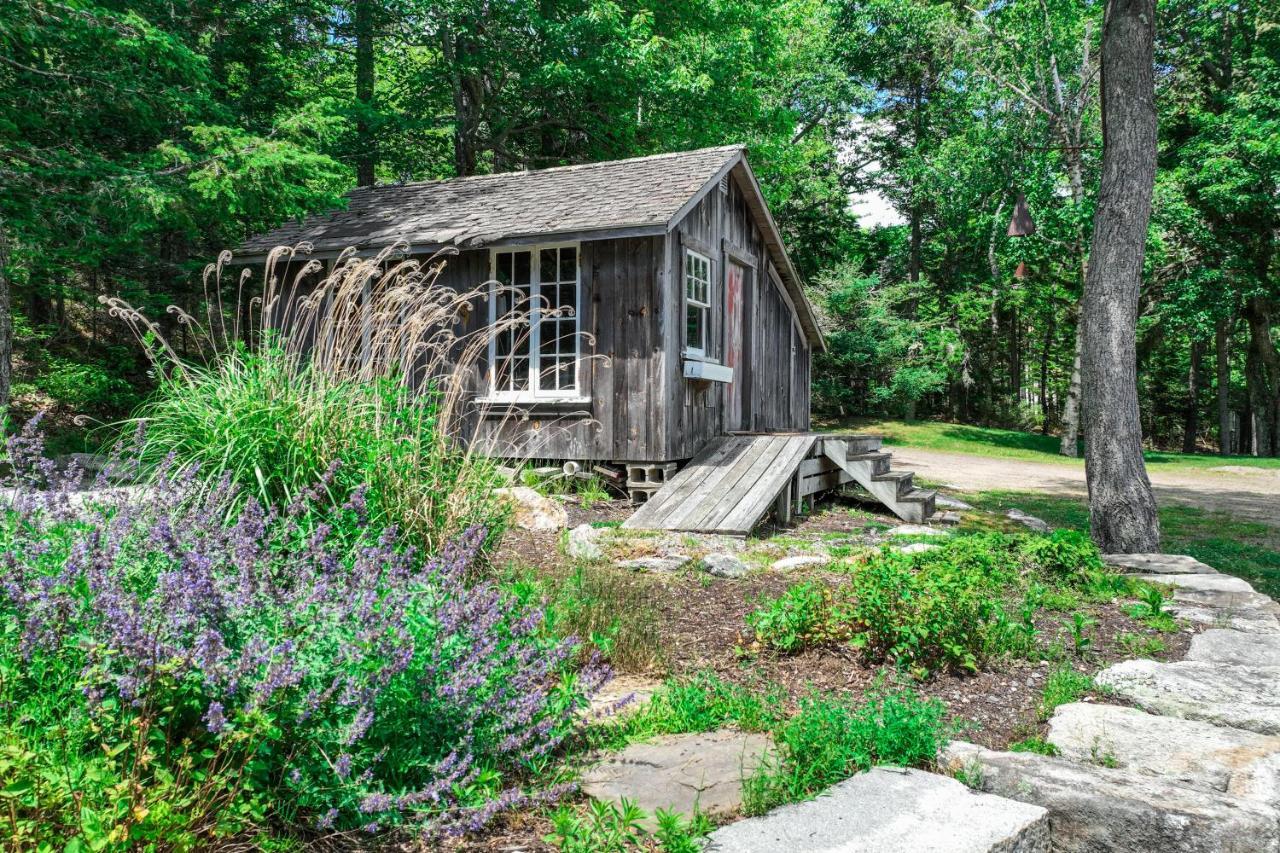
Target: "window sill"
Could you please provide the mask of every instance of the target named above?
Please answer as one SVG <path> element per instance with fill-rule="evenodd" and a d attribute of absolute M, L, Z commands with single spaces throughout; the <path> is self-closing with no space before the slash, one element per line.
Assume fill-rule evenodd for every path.
<path fill-rule="evenodd" d="M 683 374 L 685 378 L 697 380 L 726 383 L 732 383 L 734 376 L 734 369 L 715 362 L 688 357 L 683 361 Z"/>
<path fill-rule="evenodd" d="M 509 398 L 479 397 L 472 402 L 479 409 L 481 416 L 486 419 L 541 417 L 591 417 L 591 397 L 541 397 Z"/>

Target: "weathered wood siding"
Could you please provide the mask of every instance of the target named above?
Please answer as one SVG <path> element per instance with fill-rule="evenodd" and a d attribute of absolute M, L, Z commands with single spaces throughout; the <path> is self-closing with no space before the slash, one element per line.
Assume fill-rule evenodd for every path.
<path fill-rule="evenodd" d="M 769 263 L 762 233 L 749 210 L 737 180 L 730 175 L 725 192 L 715 188 L 679 222 L 668 241 L 667 262 L 674 284 L 664 317 L 668 327 L 674 331 L 665 354 L 665 374 L 669 387 L 666 416 L 670 459 L 691 458 L 707 441 L 735 427 L 747 431 L 807 430 L 810 425 L 810 348 L 781 290 L 768 271 Z M 727 385 L 714 382 L 697 382 L 683 378 L 684 344 L 683 260 L 685 247 L 711 256 L 717 301 L 712 307 L 713 360 L 723 360 L 726 336 L 723 324 L 726 267 L 734 259 L 748 268 L 744 288 L 744 362 L 734 379 L 743 383 L 746 424 L 727 423 Z"/>

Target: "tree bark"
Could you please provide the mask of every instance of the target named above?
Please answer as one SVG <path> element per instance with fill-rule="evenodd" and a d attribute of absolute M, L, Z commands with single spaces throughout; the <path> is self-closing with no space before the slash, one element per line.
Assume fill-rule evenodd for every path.
<path fill-rule="evenodd" d="M 374 185 L 377 157 L 377 143 L 369 120 L 372 113 L 375 89 L 374 14 L 374 0 L 354 0 L 354 24 L 356 47 L 355 93 L 357 104 L 357 185 L 362 187 Z"/>
<path fill-rule="evenodd" d="M 1229 352 L 1230 320 L 1224 318 L 1217 321 L 1215 329 L 1216 370 L 1217 376 L 1216 389 L 1218 416 L 1219 453 L 1224 456 L 1232 454 L 1231 431 L 1230 390 L 1231 370 Z"/>
<path fill-rule="evenodd" d="M 1198 401 L 1202 368 L 1203 344 L 1199 340 L 1191 342 L 1188 375 L 1188 396 L 1187 405 L 1184 416 L 1183 453 L 1196 453 L 1197 445 L 1197 436 L 1199 428 L 1199 406 Z"/>
<path fill-rule="evenodd" d="M 1156 113 L 1154 99 L 1154 0 L 1107 0 L 1102 43 L 1102 110 L 1104 153 L 1082 310 L 1084 345 L 1082 363 L 1083 392 L 1089 403 L 1085 414 L 1086 475 L 1089 494 L 1092 537 L 1103 552 L 1130 553 L 1158 551 L 1160 537 L 1156 503 L 1143 460 L 1136 369 L 1136 324 L 1146 237 L 1151 212 L 1156 162 Z"/>
<path fill-rule="evenodd" d="M 11 392 L 13 339 L 13 328 L 11 308 L 11 295 L 8 268 L 9 257 L 7 236 L 3 220 L 0 220 L 0 433 L 3 433 L 3 427 L 6 423 Z"/>
<path fill-rule="evenodd" d="M 1253 444 L 1256 456 L 1280 456 L 1280 355 L 1277 351 L 1272 335 L 1271 306 L 1263 297 L 1252 297 L 1246 302 L 1244 315 L 1250 332 L 1250 342 L 1246 362 L 1246 376 L 1250 403 L 1253 414 Z"/>
<path fill-rule="evenodd" d="M 1062 428 L 1059 453 L 1064 456 L 1075 458 L 1080 454 L 1078 448 L 1080 413 L 1080 403 L 1082 383 L 1081 376 L 1083 340 L 1083 316 L 1077 320 L 1075 338 L 1074 354 L 1067 395 L 1064 403 L 1062 415 Z"/>

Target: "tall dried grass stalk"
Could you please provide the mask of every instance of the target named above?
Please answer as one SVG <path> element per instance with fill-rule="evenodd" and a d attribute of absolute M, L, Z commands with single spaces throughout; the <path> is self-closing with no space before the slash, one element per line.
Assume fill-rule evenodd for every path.
<path fill-rule="evenodd" d="M 398 457 L 366 473 L 376 478 L 388 519 L 435 545 L 467 524 L 498 514 L 489 493 L 495 483 L 491 456 L 536 455 L 536 445 L 494 447 L 492 438 L 481 445 L 474 429 L 486 413 L 470 405 L 483 383 L 482 370 L 494 337 L 514 328 L 517 340 L 527 340 L 529 304 L 517 296 L 512 311 L 489 324 L 487 303 L 492 281 L 462 291 L 441 284 L 441 273 L 453 249 L 420 260 L 408 256 L 408 245 L 392 246 L 368 258 L 348 249 L 328 263 L 309 257 L 310 244 L 274 248 L 261 268 L 259 293 L 253 294 L 254 268 L 244 268 L 230 288 L 225 282 L 234 258 L 226 251 L 204 272 L 205 307 L 203 320 L 172 305 L 167 312 L 197 340 L 197 360 L 181 357 L 160 326 L 120 298 L 102 298 L 111 315 L 131 326 L 163 377 L 160 397 L 138 414 L 146 422 L 156 450 L 206 467 L 231 466 L 266 498 L 287 497 L 304 485 L 293 476 L 278 484 L 254 459 L 240 460 L 241 448 L 199 447 L 215 429 L 192 418 L 218 419 L 223 412 L 199 412 L 186 395 L 202 383 L 246 383 L 237 353 L 272 359 L 272 370 L 238 391 L 237 404 L 226 404 L 224 389 L 205 408 L 255 403 L 241 398 L 289 399 L 288 411 L 298 413 L 289 439 L 307 447 L 297 455 L 311 470 L 355 454 L 351 442 L 391 443 Z M 262 444 L 256 437 L 242 453 L 251 457 Z M 431 435 L 405 435 L 406 427 L 431 431 Z M 176 434 L 156 435 L 180 421 Z M 503 433 L 501 421 L 485 435 Z M 378 387 L 380 394 L 355 392 Z"/>

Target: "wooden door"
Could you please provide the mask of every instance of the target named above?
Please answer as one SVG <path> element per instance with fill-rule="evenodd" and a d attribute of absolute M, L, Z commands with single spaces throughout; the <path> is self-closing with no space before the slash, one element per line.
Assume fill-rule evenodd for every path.
<path fill-rule="evenodd" d="M 731 260 L 726 265 L 725 365 L 733 370 L 733 378 L 726 388 L 725 427 L 728 432 L 750 429 L 747 385 L 749 381 L 749 360 L 745 345 L 747 306 L 749 297 L 747 270 L 741 265 Z"/>

